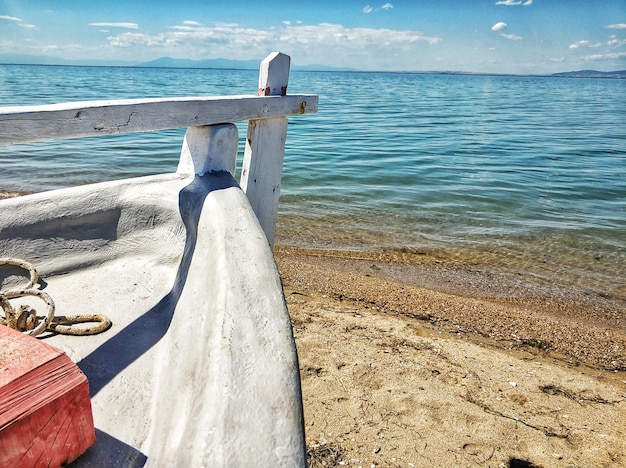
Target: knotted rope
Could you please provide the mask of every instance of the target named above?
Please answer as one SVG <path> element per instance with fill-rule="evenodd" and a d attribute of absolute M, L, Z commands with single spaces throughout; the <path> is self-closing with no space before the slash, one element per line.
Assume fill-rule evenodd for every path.
<path fill-rule="evenodd" d="M 4 318 L 0 315 L 0 324 L 36 336 L 47 330 L 51 332 L 70 335 L 91 335 L 103 332 L 111 326 L 111 322 L 107 316 L 93 314 L 61 316 L 55 317 L 55 306 L 53 300 L 47 293 L 34 288 L 39 279 L 39 275 L 33 265 L 25 261 L 11 258 L 0 258 L 0 265 L 13 265 L 28 271 L 30 275 L 30 279 L 26 286 L 22 288 L 0 291 L 0 307 L 4 313 Z M 26 305 L 20 305 L 15 309 L 8 300 L 28 296 L 34 296 L 40 298 L 47 306 L 47 314 L 40 318 L 34 309 Z M 73 327 L 74 324 L 92 322 L 99 324 L 91 327 Z"/>

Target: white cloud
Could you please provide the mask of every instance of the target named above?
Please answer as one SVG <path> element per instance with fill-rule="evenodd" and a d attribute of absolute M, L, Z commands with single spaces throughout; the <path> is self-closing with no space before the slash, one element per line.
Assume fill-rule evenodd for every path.
<path fill-rule="evenodd" d="M 21 27 L 26 28 L 36 28 L 36 26 L 32 24 L 30 24 L 24 23 L 22 19 L 17 17 L 10 16 L 4 15 L 0 15 L 0 19 L 2 19 L 15 22 Z"/>
<path fill-rule="evenodd" d="M 9 21 L 22 22 L 24 21 L 20 18 L 15 17 L 11 16 L 0 15 L 0 19 L 8 20 Z"/>
<path fill-rule="evenodd" d="M 589 42 L 590 41 L 582 40 L 580 41 L 576 41 L 576 42 L 569 45 L 569 49 L 577 49 L 577 48 L 586 46 Z"/>
<path fill-rule="evenodd" d="M 190 20 L 187 20 L 183 21 L 184 26 L 185 25 L 192 26 L 203 26 L 201 25 L 203 24 L 196 21 Z"/>
<path fill-rule="evenodd" d="M 177 26 L 172 26 L 168 28 L 180 31 L 195 31 L 196 29 L 196 27 L 195 26 L 187 25 L 175 25 Z"/>
<path fill-rule="evenodd" d="M 140 26 L 136 23 L 124 22 L 97 22 L 93 23 L 88 23 L 88 25 L 98 27 L 112 27 L 119 28 L 134 29 L 138 29 L 139 27 Z"/>
<path fill-rule="evenodd" d="M 612 33 L 605 42 L 592 42 L 588 40 L 579 40 L 569 45 L 569 49 L 577 52 L 579 51 L 583 54 L 587 53 L 590 55 L 581 55 L 580 58 L 586 61 L 610 61 L 623 60 L 626 56 L 626 52 L 618 52 L 614 50 L 621 48 L 626 45 L 626 39 L 621 39 Z M 589 54 L 593 49 L 597 49 L 596 53 Z M 618 28 L 610 28 L 613 29 L 620 29 Z"/>
<path fill-rule="evenodd" d="M 603 44 L 599 42 L 593 43 L 587 40 L 579 40 L 581 41 L 577 41 L 574 43 L 570 44 L 569 49 L 588 48 L 595 48 L 600 47 L 605 44 Z M 606 44 L 610 46 L 621 45 L 623 44 L 617 44 L 609 40 Z"/>
<path fill-rule="evenodd" d="M 390 3 L 385 3 L 379 8 L 375 8 L 370 5 L 367 5 L 362 9 L 363 13 L 368 14 L 374 11 L 386 10 L 384 11 L 390 10 L 394 8 L 394 5 Z"/>
<path fill-rule="evenodd" d="M 607 43 L 608 47 L 621 47 L 622 45 L 626 45 L 626 39 L 618 39 L 615 35 L 611 35 Z"/>
<path fill-rule="evenodd" d="M 528 6 L 533 4 L 533 0 L 528 0 L 524 1 L 520 0 L 501 0 L 494 3 L 497 5 L 513 6 L 517 6 L 521 5 L 524 6 Z"/>
<path fill-rule="evenodd" d="M 619 53 L 597 54 L 587 56 L 583 57 L 584 59 L 593 61 L 600 60 L 613 60 L 617 59 L 624 58 L 626 57 L 626 52 L 619 52 Z"/>
<path fill-rule="evenodd" d="M 523 37 L 513 34 L 509 34 L 501 33 L 500 36 L 505 38 L 509 40 L 523 40 Z"/>
<path fill-rule="evenodd" d="M 509 40 L 523 40 L 523 37 L 513 34 L 504 33 L 504 31 L 508 29 L 508 25 L 506 23 L 502 22 L 498 22 L 492 26 L 491 30 L 495 32 L 498 32 L 500 36 Z"/>
<path fill-rule="evenodd" d="M 605 28 L 610 29 L 626 29 L 626 23 L 620 23 L 618 24 L 614 24 L 606 25 Z"/>
<path fill-rule="evenodd" d="M 145 34 L 137 32 L 125 32 L 108 36 L 107 48 L 116 50 L 114 55 L 126 55 L 154 58 L 164 55 L 194 59 L 202 59 L 224 57 L 236 57 L 240 59 L 255 59 L 263 56 L 272 50 L 281 50 L 299 59 L 299 63 L 327 63 L 334 66 L 362 67 L 364 60 L 373 61 L 375 55 L 379 55 L 386 61 L 393 61 L 393 57 L 397 54 L 413 56 L 425 46 L 433 46 L 442 41 L 440 37 L 427 35 L 419 31 L 364 28 L 350 28 L 337 24 L 323 23 L 315 25 L 282 25 L 266 29 L 247 28 L 237 24 L 225 24 L 221 23 L 210 26 L 200 26 L 196 27 L 183 25 L 157 34 Z M 326 51 L 334 50 L 330 61 Z"/>

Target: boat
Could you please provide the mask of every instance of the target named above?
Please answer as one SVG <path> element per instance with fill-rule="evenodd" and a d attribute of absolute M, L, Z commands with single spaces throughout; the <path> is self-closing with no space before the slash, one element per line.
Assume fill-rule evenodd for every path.
<path fill-rule="evenodd" d="M 306 466 L 306 454 L 301 391 L 296 348 L 281 283 L 272 250 L 287 127 L 287 116 L 317 112 L 317 95 L 287 95 L 290 57 L 276 51 L 261 62 L 258 89 L 254 95 L 97 101 L 0 108 L 0 144 L 9 145 L 28 142 L 187 127 L 176 172 L 60 189 L 0 200 L 0 256 L 23 263 L 0 266 L 0 280 L 10 284 L 27 282 L 33 268 L 40 279 L 30 288 L 43 292 L 54 301 L 55 315 L 107 316 L 111 323 L 101 332 L 82 337 L 56 333 L 41 297 L 20 297 L 11 301 L 34 303 L 39 322 L 46 321 L 45 331 L 27 340 L 59 348 L 87 377 L 96 442 L 72 462 L 72 466 Z M 238 142 L 237 121 L 249 122 L 240 181 L 234 180 Z M 75 330 L 86 324 L 72 324 Z"/>

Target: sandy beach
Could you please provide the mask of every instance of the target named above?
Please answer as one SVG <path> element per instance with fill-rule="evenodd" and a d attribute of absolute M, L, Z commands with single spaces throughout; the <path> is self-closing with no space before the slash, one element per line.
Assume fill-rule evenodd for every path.
<path fill-rule="evenodd" d="M 292 319 L 300 362 L 310 466 L 544 466 L 622 466 L 626 464 L 626 335 L 624 298 L 606 297 L 568 287 L 542 284 L 526 277 L 518 278 L 483 267 L 462 265 L 434 253 L 406 251 L 350 252 L 299 249 L 280 245 L 274 249 Z"/>

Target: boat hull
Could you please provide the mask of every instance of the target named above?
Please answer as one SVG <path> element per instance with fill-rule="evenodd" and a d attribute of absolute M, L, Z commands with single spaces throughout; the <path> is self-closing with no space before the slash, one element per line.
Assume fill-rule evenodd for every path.
<path fill-rule="evenodd" d="M 43 279 L 42 288 L 55 299 L 58 314 L 94 313 L 107 314 L 114 324 L 107 332 L 90 337 L 52 336 L 46 341 L 64 350 L 88 377 L 97 437 L 96 445 L 75 463 L 93 466 L 96 459 L 108 464 L 171 466 L 305 466 L 305 451 L 301 395 L 296 351 L 278 272 L 267 240 L 243 192 L 228 172 L 214 172 L 203 176 L 161 175 L 59 190 L 0 201 L 0 256 L 21 258 L 36 265 Z"/>

